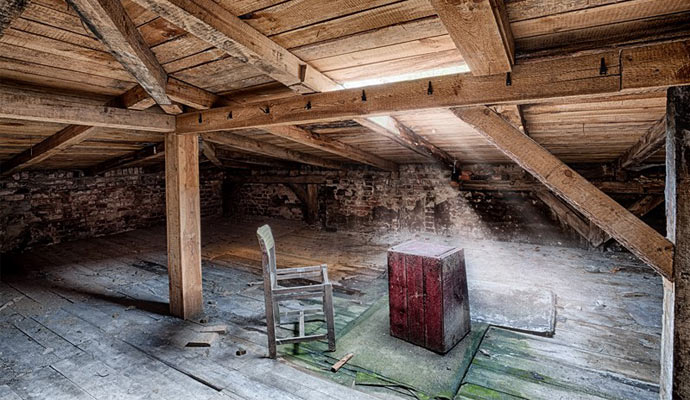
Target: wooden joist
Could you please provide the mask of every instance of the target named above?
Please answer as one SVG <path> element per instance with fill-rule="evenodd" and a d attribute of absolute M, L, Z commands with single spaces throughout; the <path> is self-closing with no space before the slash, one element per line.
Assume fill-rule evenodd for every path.
<path fill-rule="evenodd" d="M 439 148 L 394 118 L 389 116 L 381 116 L 369 118 L 356 118 L 355 121 L 367 128 L 388 138 L 406 148 L 426 157 L 434 160 L 447 167 L 452 168 L 456 162 L 455 158 L 443 150 Z M 267 129 L 274 129 L 272 127 Z"/>
<path fill-rule="evenodd" d="M 614 163 L 618 168 L 628 169 L 636 166 L 642 163 L 658 151 L 663 148 L 666 140 L 665 121 L 665 117 L 658 121 L 642 135 L 639 140 L 625 151 Z"/>
<path fill-rule="evenodd" d="M 477 107 L 452 110 L 458 117 L 473 127 L 484 137 L 510 158 L 593 222 L 666 278 L 672 279 L 673 244 L 626 209 L 601 191 L 530 138 L 518 130 L 498 114 L 486 107 Z"/>
<path fill-rule="evenodd" d="M 50 136 L 44 140 L 10 159 L 0 165 L 0 176 L 5 176 L 13 173 L 19 170 L 38 163 L 56 154 L 73 145 L 80 143 L 88 137 L 97 128 L 89 126 L 77 125 L 69 125 L 58 132 Z"/>
<path fill-rule="evenodd" d="M 164 142 L 150 145 L 143 148 L 119 157 L 109 159 L 89 169 L 88 174 L 93 175 L 97 175 L 111 170 L 128 166 L 135 163 L 147 161 L 160 158 L 164 155 Z"/>
<path fill-rule="evenodd" d="M 514 60 L 514 41 L 503 0 L 430 0 L 433 6 L 474 76 L 480 76 L 507 73 L 511 71 Z"/>
<path fill-rule="evenodd" d="M 1 38 L 5 30 L 10 24 L 13 20 L 19 16 L 29 4 L 31 0 L 3 0 L 0 4 L 0 36 Z"/>
<path fill-rule="evenodd" d="M 202 40 L 226 52 L 229 56 L 254 67 L 259 71 L 300 93 L 315 92 L 314 87 L 323 92 L 329 85 L 333 91 L 339 86 L 288 51 L 277 44 L 212 0 L 135 0 L 140 6 L 153 10 L 167 20 Z"/>
<path fill-rule="evenodd" d="M 223 163 L 218 159 L 216 152 L 215 146 L 211 143 L 205 140 L 201 140 L 201 146 L 202 154 L 217 167 L 222 168 L 224 167 Z"/>
<path fill-rule="evenodd" d="M 284 138 L 315 148 L 366 164 L 388 171 L 397 171 L 397 164 L 379 157 L 373 154 L 361 150 L 355 147 L 342 142 L 324 137 L 295 126 L 275 126 L 266 128 L 269 133 Z"/>
<path fill-rule="evenodd" d="M 140 85 L 167 113 L 178 113 L 178 107 L 170 100 L 166 94 L 167 74 L 150 49 L 123 7 L 121 1 L 103 0 L 67 0 L 80 16 L 82 20 L 99 40 L 103 42 L 109 49 L 111 53 L 132 75 Z"/>
<path fill-rule="evenodd" d="M 295 151 L 268 143 L 245 137 L 233 134 L 211 133 L 203 135 L 203 139 L 215 143 L 236 148 L 241 150 L 286 160 L 333 169 L 337 169 L 341 168 L 340 163 L 309 154 L 299 152 Z"/>
<path fill-rule="evenodd" d="M 340 85 L 319 71 L 221 7 L 209 0 L 198 0 L 194 2 L 179 0 L 136 0 L 141 6 L 149 6 L 162 17 L 181 27 L 201 39 L 227 52 L 231 57 L 235 57 L 248 64 L 299 93 L 327 92 L 342 89 Z M 394 170 L 398 168 L 390 161 L 374 156 L 341 142 L 310 139 L 305 141 L 305 136 L 295 134 L 300 128 L 283 128 L 268 132 L 314 147 L 386 170 Z M 397 135 L 398 127 L 393 130 L 377 127 L 374 132 L 381 133 L 406 147 L 426 156 L 436 157 L 445 153 L 432 144 L 416 135 L 398 122 L 400 129 L 404 130 L 403 135 Z M 281 135 L 287 131 L 291 136 Z M 416 149 L 417 144 L 421 144 L 422 148 Z M 413 141 L 409 136 L 416 136 Z M 180 103 L 187 104 L 179 98 Z M 447 164 L 447 160 L 439 160 Z M 204 107 L 194 107 L 200 109 Z"/>
<path fill-rule="evenodd" d="M 61 101 L 58 97 L 46 95 L 38 96 L 20 91 L 2 88 L 0 92 L 0 118 L 5 118 L 79 125 L 96 126 L 133 130 L 138 130 L 158 132 L 171 132 L 175 130 L 175 120 L 173 116 L 101 106 L 81 105 Z"/>
<path fill-rule="evenodd" d="M 197 133 L 276 125 L 296 124 L 384 115 L 403 111 L 491 104 L 522 104 L 617 93 L 631 89 L 651 88 L 690 83 L 690 74 L 686 67 L 690 63 L 689 40 L 671 43 L 615 51 L 514 65 L 510 86 L 506 85 L 506 77 L 502 75 L 476 77 L 469 74 L 460 74 L 381 85 L 360 89 L 352 89 L 271 100 L 260 106 L 255 104 L 214 108 L 203 112 L 178 115 L 177 120 L 179 133 Z M 621 72 L 620 63 L 622 58 L 624 67 Z M 601 67 L 602 63 L 607 67 L 604 72 Z M 660 67 L 655 69 L 652 60 Z"/>

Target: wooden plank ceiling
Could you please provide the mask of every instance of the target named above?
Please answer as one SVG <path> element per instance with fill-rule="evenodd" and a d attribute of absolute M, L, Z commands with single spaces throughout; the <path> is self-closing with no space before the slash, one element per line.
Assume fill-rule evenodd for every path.
<path fill-rule="evenodd" d="M 347 87 L 380 78 L 387 79 L 437 71 L 467 68 L 459 50 L 438 16 L 430 0 L 360 0 L 346 1 L 298 0 L 215 0 L 221 6 L 334 81 Z M 33 0 L 0 36 L 0 83 L 74 96 L 75 100 L 99 106 L 137 86 L 137 81 L 93 34 L 64 0 Z M 515 63 L 525 63 L 532 59 L 663 40 L 690 38 L 690 3 L 686 0 L 576 0 L 561 2 L 542 0 L 505 0 L 505 10 L 514 41 Z M 526 133 L 564 162 L 583 163 L 614 162 L 664 115 L 665 91 L 654 90 L 641 93 L 565 102 L 521 106 Z M 289 96 L 295 93 L 256 69 L 137 5 L 133 0 L 121 0 L 124 8 L 168 76 L 240 103 Z M 461 123 L 447 110 L 394 114 L 397 120 L 462 163 L 510 161 L 466 124 Z M 88 168 L 162 142 L 163 133 L 96 128 L 87 138 L 30 168 Z M 434 161 L 352 121 L 300 126 L 306 130 L 339 141 L 396 163 Z M 64 128 L 65 125 L 4 119 L 0 121 L 0 164 Z M 340 163 L 354 163 L 340 156 L 256 129 L 234 132 L 239 135 Z M 240 159 L 248 153 L 215 145 Z M 663 160 L 663 149 L 646 161 Z M 155 163 L 161 160 L 148 158 L 142 163 Z M 163 112 L 155 106 L 150 112 Z"/>

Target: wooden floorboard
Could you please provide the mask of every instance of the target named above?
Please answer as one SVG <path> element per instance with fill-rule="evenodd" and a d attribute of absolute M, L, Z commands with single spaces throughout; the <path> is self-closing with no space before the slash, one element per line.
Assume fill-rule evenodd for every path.
<path fill-rule="evenodd" d="M 348 388 L 282 361 L 265 359 L 266 343 L 262 288 L 259 282 L 260 254 L 254 233 L 257 226 L 268 221 L 275 232 L 280 268 L 326 262 L 338 289 L 335 296 L 337 329 L 342 329 L 385 292 L 386 248 L 411 238 L 457 245 L 466 248 L 468 280 L 495 281 L 511 286 L 548 288 L 557 295 L 557 323 L 554 337 L 529 335 L 493 328 L 485 338 L 460 391 L 457 399 L 573 398 L 642 399 L 656 398 L 659 356 L 661 283 L 652 270 L 627 254 L 590 252 L 578 249 L 487 241 L 478 242 L 440 236 L 319 231 L 293 221 L 268 220 L 226 221 L 209 220 L 202 224 L 205 322 L 209 324 L 226 324 L 229 330 L 208 348 L 189 348 L 184 346 L 203 324 L 199 321 L 182 321 L 167 315 L 168 292 L 164 226 L 41 248 L 3 259 L 0 299 L 0 340 L 0 397 L 27 399 L 177 398 L 224 399 L 247 399 L 398 398 L 402 393 L 383 389 Z M 248 352 L 238 357 L 239 348 Z"/>

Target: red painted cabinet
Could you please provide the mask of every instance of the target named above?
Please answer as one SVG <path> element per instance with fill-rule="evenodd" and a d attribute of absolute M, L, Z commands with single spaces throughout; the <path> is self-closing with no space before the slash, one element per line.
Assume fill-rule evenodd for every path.
<path fill-rule="evenodd" d="M 389 249 L 388 254 L 390 330 L 391 335 L 439 353 L 445 353 L 455 346 L 470 330 L 470 321 L 467 282 L 463 250 L 447 246 L 417 241 L 410 241 Z"/>

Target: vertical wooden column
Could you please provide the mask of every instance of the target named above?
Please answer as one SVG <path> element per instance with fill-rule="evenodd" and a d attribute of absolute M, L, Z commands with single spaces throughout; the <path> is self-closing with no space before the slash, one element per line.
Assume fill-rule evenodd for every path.
<path fill-rule="evenodd" d="M 690 399 L 690 86 L 670 88 L 667 95 L 666 144 L 666 200 L 667 232 L 669 240 L 675 244 L 673 263 L 673 282 L 664 278 L 664 305 L 660 391 L 662 399 Z"/>
<path fill-rule="evenodd" d="M 200 201 L 199 186 L 198 137 L 194 135 L 179 135 L 171 133 L 165 137 L 166 190 L 167 239 L 168 255 L 168 265 L 170 292 L 170 311 L 172 315 L 187 319 L 202 313 L 202 296 L 200 230 Z"/>

